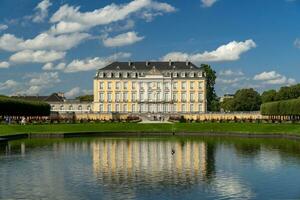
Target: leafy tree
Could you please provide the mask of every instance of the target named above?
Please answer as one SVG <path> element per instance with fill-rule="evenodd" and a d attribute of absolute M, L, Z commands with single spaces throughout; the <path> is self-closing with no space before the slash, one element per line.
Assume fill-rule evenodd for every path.
<path fill-rule="evenodd" d="M 252 88 L 248 89 L 241 89 L 236 92 L 234 98 L 234 111 L 256 111 L 260 110 L 261 101 L 261 97 L 259 93 Z"/>
<path fill-rule="evenodd" d="M 300 84 L 297 84 L 297 85 L 281 87 L 279 91 L 278 91 L 276 96 L 276 100 L 283 100 L 294 99 L 300 97 Z"/>
<path fill-rule="evenodd" d="M 271 102 L 276 100 L 276 96 L 277 94 L 276 90 L 267 90 L 269 91 L 264 91 L 261 96 L 262 102 L 262 103 Z"/>
<path fill-rule="evenodd" d="M 224 101 L 222 102 L 220 106 L 222 110 L 226 111 L 226 112 L 235 110 L 234 109 L 234 98 L 229 98 L 231 99 L 224 99 Z"/>
<path fill-rule="evenodd" d="M 210 65 L 205 64 L 201 64 L 201 69 L 205 72 L 206 76 L 206 81 L 207 99 L 207 110 L 210 111 L 219 111 L 220 106 L 219 105 L 219 101 L 214 88 L 216 79 L 216 71 L 213 70 Z"/>
<path fill-rule="evenodd" d="M 80 96 L 76 97 L 77 100 L 84 101 L 92 102 L 94 97 L 93 95 L 83 95 L 85 96 Z"/>

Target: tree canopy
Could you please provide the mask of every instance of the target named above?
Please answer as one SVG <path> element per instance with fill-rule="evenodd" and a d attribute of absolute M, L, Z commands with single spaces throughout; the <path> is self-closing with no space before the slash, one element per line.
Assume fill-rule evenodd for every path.
<path fill-rule="evenodd" d="M 49 116 L 50 114 L 50 110 L 51 108 L 49 104 L 44 102 L 29 101 L 7 97 L 0 97 L 0 115 L 5 116 L 3 115 L 16 116 Z"/>
<path fill-rule="evenodd" d="M 92 95 L 83 95 L 85 96 L 80 96 L 76 97 L 77 100 L 84 101 L 92 102 L 94 98 L 94 96 Z"/>
<path fill-rule="evenodd" d="M 213 70 L 210 65 L 205 64 L 201 64 L 201 69 L 205 72 L 206 76 L 206 81 L 207 99 L 207 110 L 210 111 L 219 111 L 219 101 L 214 88 L 216 79 L 217 78 L 216 73 L 217 72 Z"/>

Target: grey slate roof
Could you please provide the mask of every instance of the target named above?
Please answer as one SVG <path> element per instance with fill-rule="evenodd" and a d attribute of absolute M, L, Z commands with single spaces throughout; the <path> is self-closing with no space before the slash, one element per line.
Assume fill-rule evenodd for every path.
<path fill-rule="evenodd" d="M 202 70 L 194 64 L 190 62 L 170 62 L 172 63 L 166 62 L 150 62 L 152 61 L 147 62 L 143 61 L 145 62 L 114 62 L 101 69 L 100 70 L 100 71 L 111 70 L 123 70 L 130 71 L 134 70 L 141 71 L 146 71 L 150 70 L 154 68 L 160 71 L 175 70 L 186 70 L 184 71 L 193 70 Z"/>
<path fill-rule="evenodd" d="M 38 101 L 55 102 L 62 102 L 66 99 L 60 96 L 56 93 L 54 93 L 49 96 L 11 96 L 14 98 L 26 100 L 33 101 Z"/>

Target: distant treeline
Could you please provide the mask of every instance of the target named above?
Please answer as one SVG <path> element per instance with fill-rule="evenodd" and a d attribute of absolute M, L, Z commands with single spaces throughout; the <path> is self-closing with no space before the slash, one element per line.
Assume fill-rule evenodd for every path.
<path fill-rule="evenodd" d="M 0 116 L 49 116 L 50 114 L 50 110 L 51 108 L 49 104 L 44 102 L 29 101 L 25 100 L 17 99 L 9 98 L 11 97 L 0 96 Z"/>
<path fill-rule="evenodd" d="M 291 100 L 287 100 L 272 102 L 270 102 L 262 104 L 261 109 L 261 113 L 262 115 L 275 116 L 300 116 L 300 99 L 293 99 Z"/>

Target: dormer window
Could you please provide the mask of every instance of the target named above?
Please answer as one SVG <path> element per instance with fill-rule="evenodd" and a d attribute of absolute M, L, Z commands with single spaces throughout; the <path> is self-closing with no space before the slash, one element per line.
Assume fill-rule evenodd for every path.
<path fill-rule="evenodd" d="M 185 73 L 183 71 L 181 74 L 181 77 L 185 77 Z"/>
<path fill-rule="evenodd" d="M 199 72 L 198 75 L 198 77 L 202 77 L 202 72 Z"/>
<path fill-rule="evenodd" d="M 127 78 L 127 73 L 123 73 L 123 77 L 126 78 Z"/>
<path fill-rule="evenodd" d="M 107 77 L 110 78 L 111 78 L 111 73 L 109 73 L 111 72 L 107 73 Z"/>
<path fill-rule="evenodd" d="M 136 74 L 135 73 L 131 73 L 131 77 L 135 78 L 136 76 Z"/>
<path fill-rule="evenodd" d="M 120 73 L 118 71 L 116 74 L 115 72 L 115 77 L 118 78 L 119 78 Z"/>
<path fill-rule="evenodd" d="M 192 71 L 190 74 L 190 77 L 194 77 L 194 73 Z"/>
<path fill-rule="evenodd" d="M 103 72 L 101 72 L 98 74 L 101 79 L 103 76 Z"/>

